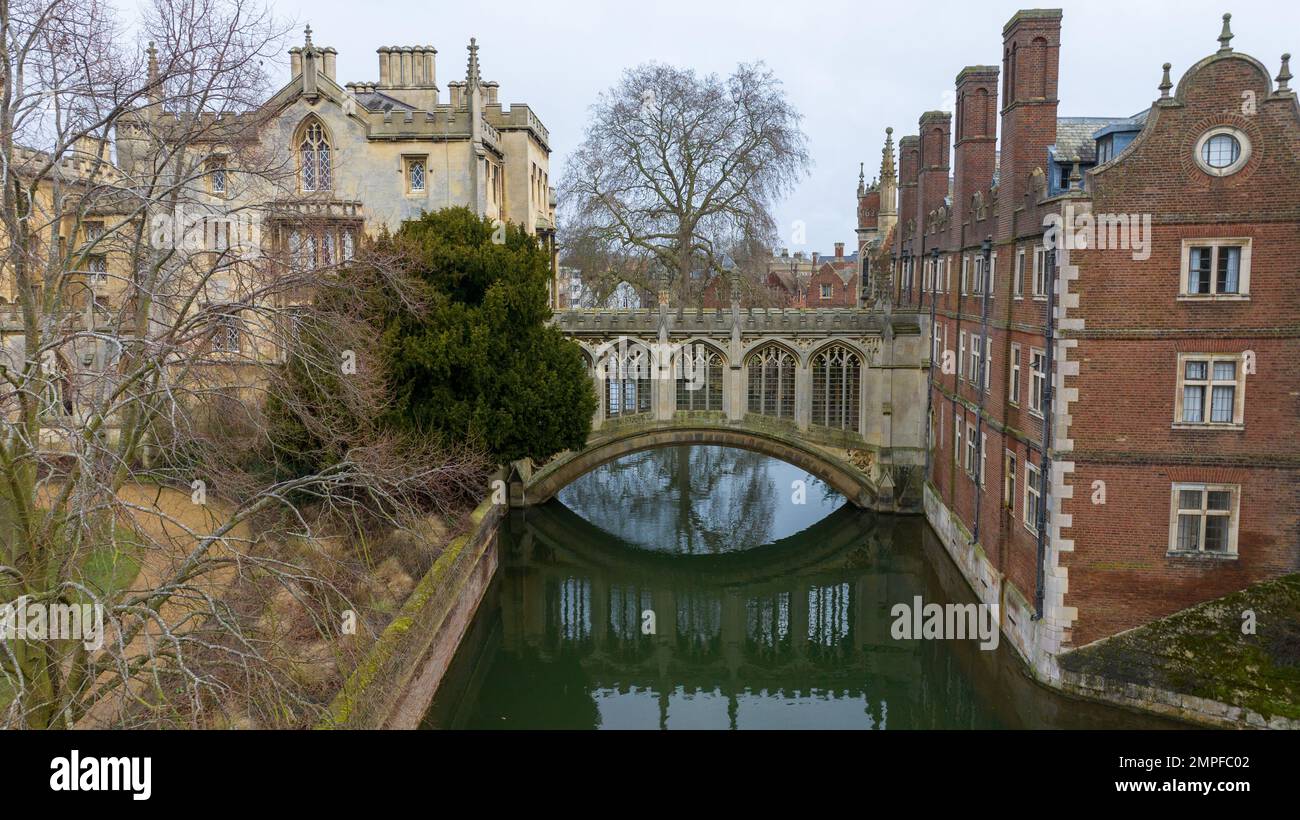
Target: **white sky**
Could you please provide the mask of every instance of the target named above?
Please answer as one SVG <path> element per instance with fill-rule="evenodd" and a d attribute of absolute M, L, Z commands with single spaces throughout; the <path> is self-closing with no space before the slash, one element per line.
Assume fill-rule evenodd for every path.
<path fill-rule="evenodd" d="M 558 181 L 569 152 L 581 139 L 588 107 L 598 93 L 616 82 L 623 68 L 652 59 L 726 75 L 739 61 L 764 60 L 774 69 L 804 120 L 814 164 L 810 176 L 776 213 L 789 249 L 830 253 L 837 239 L 853 249 L 858 165 L 865 160 L 868 182 L 878 167 L 885 126 L 894 126 L 896 138 L 914 132 L 921 111 L 949 108 L 955 75 L 966 64 L 1000 64 L 1002 25 L 1026 2 L 945 2 L 922 0 L 886 5 L 844 0 L 650 0 L 495 0 L 486 3 L 415 0 L 270 0 L 277 14 L 297 24 L 293 45 L 301 42 L 301 25 L 311 23 L 315 44 L 337 48 L 339 81 L 378 80 L 377 46 L 430 44 L 438 49 L 437 78 L 445 102 L 447 81 L 464 78 L 468 38 L 477 36 L 484 77 L 501 83 L 501 103 L 527 102 L 550 130 L 553 181 Z M 1276 76 L 1282 52 L 1300 53 L 1300 2 L 1284 1 L 1206 0 L 1096 0 L 1064 4 L 1059 115 L 1064 116 L 1128 116 L 1147 107 L 1157 96 L 1163 61 L 1172 62 L 1174 83 L 1191 64 L 1217 50 L 1222 13 L 1232 11 L 1233 47 L 1259 58 Z M 790 241 L 794 221 L 807 223 L 807 244 Z M 276 78 L 288 80 L 287 55 Z"/>

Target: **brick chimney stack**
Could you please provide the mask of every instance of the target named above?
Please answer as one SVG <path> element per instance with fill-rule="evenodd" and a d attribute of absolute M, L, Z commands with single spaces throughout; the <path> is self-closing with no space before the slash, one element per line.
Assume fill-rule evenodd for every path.
<path fill-rule="evenodd" d="M 1056 132 L 1059 55 L 1062 13 L 1060 9 L 1032 9 L 1018 11 L 1004 27 L 1003 96 L 997 240 L 1005 242 L 1016 235 L 1015 215 L 1017 210 L 1027 204 L 1026 197 L 1030 192 L 1030 174 L 1046 164 L 1047 148 L 1056 141 Z"/>
<path fill-rule="evenodd" d="M 838 260 L 842 260 L 844 257 L 844 250 L 845 244 L 842 242 L 834 242 L 835 254 L 835 258 Z"/>
<path fill-rule="evenodd" d="M 934 244 L 934 240 L 923 239 L 930 213 L 943 205 L 949 189 L 951 114 L 941 111 L 931 111 L 923 114 L 919 121 L 920 147 L 916 220 L 916 237 L 912 252 L 917 255 L 927 252 Z"/>
<path fill-rule="evenodd" d="M 964 223 L 974 217 L 970 212 L 972 196 L 979 191 L 987 191 L 991 188 L 996 163 L 997 89 L 999 71 L 996 66 L 968 66 L 956 76 L 956 98 L 952 224 L 953 238 L 961 242 Z M 982 238 L 967 236 L 963 244 Z"/>
<path fill-rule="evenodd" d="M 914 222 L 917 210 L 917 187 L 920 158 L 919 137 L 912 135 L 901 137 L 898 143 L 899 152 L 898 161 L 898 211 L 900 244 L 897 245 L 900 256 L 908 240 L 903 239 L 908 223 Z"/>

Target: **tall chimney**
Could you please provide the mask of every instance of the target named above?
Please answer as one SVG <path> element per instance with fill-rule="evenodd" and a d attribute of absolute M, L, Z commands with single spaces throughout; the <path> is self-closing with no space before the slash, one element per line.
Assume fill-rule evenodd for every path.
<path fill-rule="evenodd" d="M 1047 147 L 1055 143 L 1060 39 L 1062 13 L 1060 9 L 1019 10 L 1004 27 L 1003 104 L 1002 110 L 997 238 L 1005 242 L 1017 234 L 1016 211 L 1026 205 L 1032 170 L 1046 165 Z"/>
<path fill-rule="evenodd" d="M 975 216 L 969 212 L 971 198 L 977 192 L 991 189 L 996 159 L 996 114 L 998 71 L 997 66 L 968 66 L 956 76 L 956 100 L 952 226 L 954 238 L 961 241 L 964 223 Z M 963 244 L 968 244 L 984 237 L 968 236 Z"/>
<path fill-rule="evenodd" d="M 919 139 L 916 135 L 903 136 L 899 141 L 898 174 L 899 206 L 898 211 L 900 244 L 898 246 L 900 256 L 904 247 L 910 247 L 911 239 L 903 239 L 908 224 L 915 221 L 917 210 L 917 188 L 920 163 L 920 150 Z M 921 226 L 917 225 L 917 232 L 921 231 Z M 915 246 L 911 251 L 915 254 Z"/>
<path fill-rule="evenodd" d="M 298 76 L 302 73 L 302 48 L 295 46 L 289 50 L 291 69 L 291 79 Z"/>
<path fill-rule="evenodd" d="M 838 260 L 843 259 L 844 255 L 844 248 L 845 246 L 843 242 L 834 242 L 835 258 Z"/>
<path fill-rule="evenodd" d="M 949 189 L 949 151 L 951 124 L 951 114 L 941 111 L 931 111 L 923 114 L 919 120 L 920 165 L 919 169 L 916 220 L 916 241 L 912 252 L 918 255 L 928 251 L 935 243 L 924 238 L 930 213 L 943 205 Z"/>
<path fill-rule="evenodd" d="M 321 49 L 323 60 L 322 70 L 325 76 L 334 81 L 337 81 L 336 74 L 336 69 L 337 51 L 332 47 L 325 47 Z"/>
<path fill-rule="evenodd" d="M 376 50 L 379 56 L 379 78 L 378 87 L 385 88 L 389 86 L 390 80 L 389 49 L 386 47 L 381 47 Z"/>

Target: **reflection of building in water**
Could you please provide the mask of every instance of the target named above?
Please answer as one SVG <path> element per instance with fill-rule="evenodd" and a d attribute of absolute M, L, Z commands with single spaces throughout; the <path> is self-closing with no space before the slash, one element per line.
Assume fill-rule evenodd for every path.
<path fill-rule="evenodd" d="M 749 598 L 746 602 L 747 617 L 746 642 L 746 655 L 764 658 L 770 658 L 788 649 L 790 634 L 790 594 L 787 590 L 770 595 L 762 595 Z"/>
<path fill-rule="evenodd" d="M 716 593 L 696 590 L 679 592 L 676 597 L 677 642 L 679 647 L 687 652 L 698 654 L 717 651 L 719 640 L 722 636 L 722 600 Z"/>
<path fill-rule="evenodd" d="M 548 585 L 547 634 L 556 636 L 560 642 L 584 642 L 592 636 L 591 582 L 588 578 L 568 577 L 555 584 Z"/>
<path fill-rule="evenodd" d="M 833 648 L 849 637 L 852 602 L 852 596 L 848 582 L 831 586 L 809 588 L 807 598 L 809 615 L 808 634 L 809 640 L 817 646 Z"/>

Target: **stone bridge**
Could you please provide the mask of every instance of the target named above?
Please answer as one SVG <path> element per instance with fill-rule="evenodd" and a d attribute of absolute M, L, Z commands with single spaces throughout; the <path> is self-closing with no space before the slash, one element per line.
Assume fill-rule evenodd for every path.
<path fill-rule="evenodd" d="M 599 401 L 586 448 L 559 454 L 542 467 L 517 462 L 511 477 L 511 505 L 524 506 L 545 502 L 580 475 L 629 452 L 678 444 L 711 444 L 742 447 L 787 461 L 826 481 L 857 506 L 885 511 L 919 512 L 924 453 L 927 370 L 929 366 L 928 317 L 915 311 L 872 311 L 849 309 L 741 309 L 734 304 L 730 310 L 574 310 L 555 313 L 554 323 L 581 346 Z"/>

